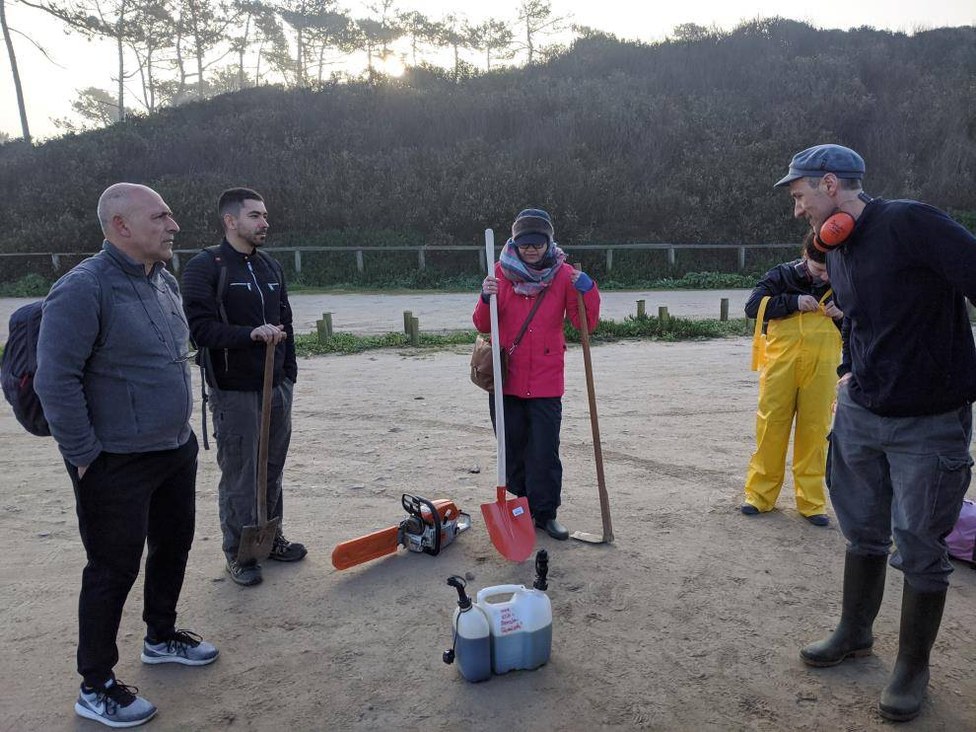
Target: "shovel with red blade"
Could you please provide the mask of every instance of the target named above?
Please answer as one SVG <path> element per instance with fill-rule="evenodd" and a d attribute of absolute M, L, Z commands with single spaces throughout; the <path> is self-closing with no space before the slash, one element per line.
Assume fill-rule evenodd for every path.
<path fill-rule="evenodd" d="M 490 311 L 494 383 L 495 429 L 497 440 L 497 475 L 496 502 L 481 504 L 481 509 L 491 541 L 499 552 L 507 559 L 518 562 L 524 561 L 531 555 L 535 544 L 535 531 L 526 497 L 508 498 L 506 484 L 505 427 L 499 334 L 497 296 L 492 294 L 489 301 Z M 485 234 L 486 265 L 489 273 L 494 273 L 494 238 L 492 229 L 486 229 Z"/>

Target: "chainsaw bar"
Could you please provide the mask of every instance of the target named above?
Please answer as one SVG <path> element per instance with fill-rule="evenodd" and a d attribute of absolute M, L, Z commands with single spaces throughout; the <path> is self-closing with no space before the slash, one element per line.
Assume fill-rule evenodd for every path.
<path fill-rule="evenodd" d="M 396 525 L 338 544 L 332 552 L 332 565 L 339 570 L 343 570 L 386 555 L 396 553 L 401 543 L 401 525 Z M 463 515 L 452 500 L 446 499 L 439 499 L 432 502 L 440 518 L 441 523 L 456 521 Z M 468 526 L 459 524 L 458 531 L 462 531 Z"/>

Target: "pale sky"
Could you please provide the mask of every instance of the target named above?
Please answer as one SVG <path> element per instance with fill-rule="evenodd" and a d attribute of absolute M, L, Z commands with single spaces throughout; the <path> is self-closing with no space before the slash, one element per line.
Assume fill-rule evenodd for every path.
<path fill-rule="evenodd" d="M 780 0 L 687 0 L 675 3 L 642 3 L 631 0 L 550 0 L 555 14 L 571 16 L 571 22 L 610 32 L 622 38 L 656 42 L 668 36 L 676 25 L 688 22 L 730 30 L 744 20 L 780 16 L 807 22 L 817 27 L 845 29 L 862 26 L 906 32 L 949 26 L 976 25 L 976 0 L 932 0 L 913 2 L 906 0 L 831 0 L 788 4 Z M 43 46 L 55 63 L 48 60 L 26 39 L 15 34 L 13 40 L 23 84 L 32 136 L 41 139 L 59 134 L 50 119 L 71 116 L 70 106 L 77 89 L 91 86 L 113 90 L 114 49 L 110 42 L 88 42 L 75 35 L 65 35 L 58 23 L 41 13 L 16 4 L 16 0 L 6 0 L 8 23 Z M 467 0 L 399 0 L 397 9 L 417 10 L 434 19 L 453 11 L 476 23 L 490 16 L 514 21 L 518 0 Z M 19 138 L 20 126 L 12 77 L 5 48 L 0 44 L 0 131 Z M 357 17 L 365 16 L 364 3 L 353 0 L 339 3 Z"/>

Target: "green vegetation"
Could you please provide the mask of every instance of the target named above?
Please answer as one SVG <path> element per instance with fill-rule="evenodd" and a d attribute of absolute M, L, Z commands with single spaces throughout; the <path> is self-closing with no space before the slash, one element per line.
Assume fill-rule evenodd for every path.
<path fill-rule="evenodd" d="M 667 341 L 698 340 L 745 335 L 750 334 L 745 318 L 725 321 L 707 319 L 695 320 L 671 317 L 663 321 L 655 317 L 638 318 L 630 315 L 621 322 L 600 319 L 598 326 L 590 336 L 592 343 L 609 342 L 627 339 L 643 339 Z M 453 346 L 473 344 L 477 333 L 471 329 L 444 334 L 420 333 L 419 346 L 411 346 L 408 336 L 402 333 L 391 333 L 375 336 L 358 336 L 346 333 L 337 333 L 324 342 L 320 342 L 315 333 L 296 335 L 296 351 L 299 356 L 309 356 L 327 354 L 350 354 L 381 348 L 404 348 L 409 347 L 436 350 Z M 580 342 L 579 334 L 568 322 L 565 326 L 565 335 L 568 342 Z"/>
<path fill-rule="evenodd" d="M 599 283 L 635 287 L 692 272 L 737 272 L 737 246 L 781 242 L 793 256 L 804 227 L 793 219 L 787 194 L 771 188 L 797 150 L 828 139 L 856 148 L 867 160 L 866 190 L 874 196 L 917 198 L 952 212 L 972 227 L 976 217 L 971 188 L 959 182 L 976 180 L 976 131 L 970 110 L 976 108 L 976 27 L 934 29 L 909 35 L 871 29 L 819 30 L 798 21 L 751 20 L 729 33 L 699 29 L 659 43 L 639 44 L 591 34 L 541 64 L 455 76 L 416 67 L 400 78 L 324 84 L 295 89 L 264 86 L 218 96 L 39 145 L 0 144 L 0 199 L 5 207 L 0 252 L 92 252 L 102 237 L 93 210 L 102 188 L 117 180 L 141 181 L 158 189 L 180 221 L 179 248 L 192 249 L 219 241 L 214 204 L 222 188 L 245 183 L 264 193 L 273 223 L 268 246 L 478 244 L 488 226 L 502 242 L 516 212 L 527 205 L 546 207 L 554 216 L 557 238 L 562 245 L 651 242 L 721 243 L 725 250 L 679 250 L 672 268 L 664 251 L 617 250 L 609 273 L 602 251 L 581 251 L 581 264 Z M 419 271 L 416 252 L 365 252 L 365 272 L 359 273 L 352 252 L 303 256 L 302 279 L 308 286 L 436 287 L 443 279 L 479 277 L 475 252 L 429 252 L 426 271 Z M 15 280 L 29 273 L 51 276 L 49 258 L 5 260 L 3 280 Z M 745 267 L 755 274 L 777 261 L 756 261 L 749 254 Z M 289 255 L 281 258 L 290 281 L 295 275 Z M 74 263 L 64 255 L 60 271 Z"/>
<path fill-rule="evenodd" d="M 39 274 L 34 273 L 30 273 L 13 282 L 0 282 L 0 297 L 42 297 L 46 295 L 52 283 Z"/>

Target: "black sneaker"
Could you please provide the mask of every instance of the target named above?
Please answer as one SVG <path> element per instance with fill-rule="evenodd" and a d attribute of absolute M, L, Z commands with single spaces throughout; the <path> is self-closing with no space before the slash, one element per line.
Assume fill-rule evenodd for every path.
<path fill-rule="evenodd" d="M 235 583 L 242 586 L 253 586 L 261 583 L 263 579 L 260 565 L 256 563 L 241 564 L 236 560 L 228 560 L 226 569 Z"/>
<path fill-rule="evenodd" d="M 294 562 L 302 560 L 307 554 L 307 548 L 302 544 L 287 541 L 280 532 L 275 537 L 269 559 L 282 562 Z"/>
<path fill-rule="evenodd" d="M 154 705 L 142 697 L 136 695 L 138 688 L 125 685 L 112 678 L 102 688 L 90 688 L 82 684 L 75 706 L 75 711 L 78 716 L 96 721 L 110 727 L 117 728 L 133 727 L 146 723 L 155 716 L 157 709 Z"/>

